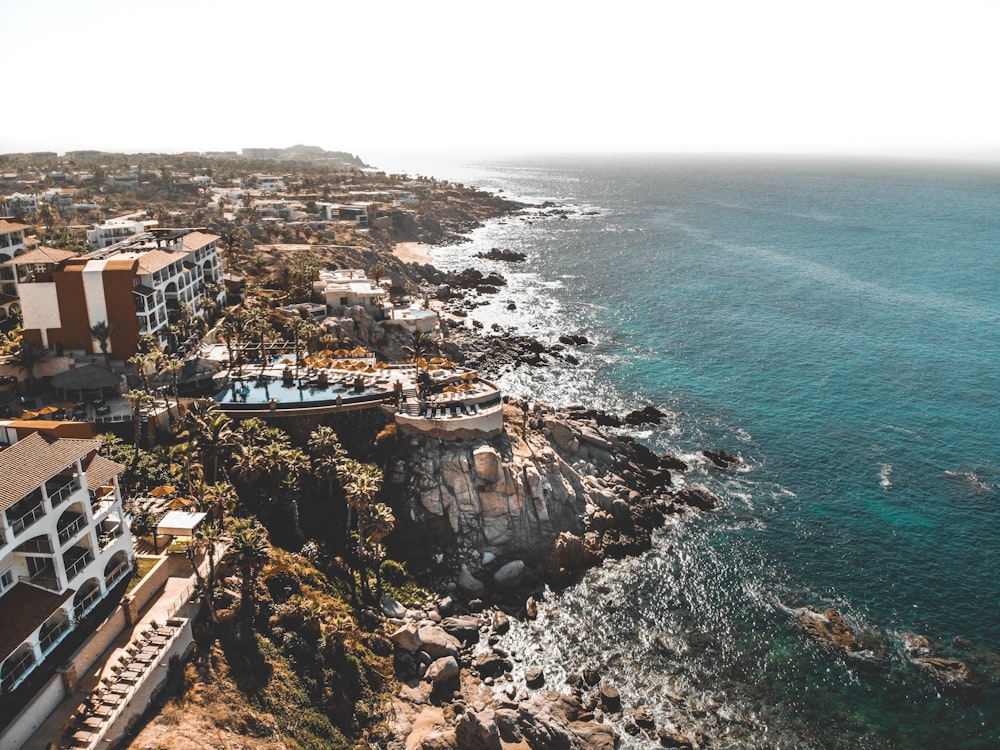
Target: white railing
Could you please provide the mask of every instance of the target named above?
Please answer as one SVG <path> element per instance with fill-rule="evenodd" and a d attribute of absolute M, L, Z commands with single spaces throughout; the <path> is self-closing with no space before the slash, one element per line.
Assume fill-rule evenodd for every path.
<path fill-rule="evenodd" d="M 86 597 L 74 606 L 74 618 L 78 621 L 84 617 L 96 604 L 101 599 L 101 591 L 99 587 L 95 587 Z"/>
<path fill-rule="evenodd" d="M 60 544 L 64 544 L 79 532 L 84 527 L 85 519 L 82 515 L 76 517 L 72 522 L 58 531 L 58 537 Z"/>
<path fill-rule="evenodd" d="M 108 589 L 112 588 L 116 584 L 123 578 L 125 573 L 131 570 L 131 565 L 127 559 L 120 563 L 109 573 L 105 573 L 105 582 Z"/>
<path fill-rule="evenodd" d="M 35 664 L 35 660 L 33 652 L 28 651 L 17 662 L 0 677 L 0 681 L 6 690 L 11 690 L 20 680 Z"/>
<path fill-rule="evenodd" d="M 94 560 L 93 553 L 88 549 L 85 553 L 76 559 L 67 569 L 67 581 L 71 581 Z"/>
<path fill-rule="evenodd" d="M 49 494 L 50 503 L 54 508 L 60 504 L 76 491 L 82 488 L 78 480 L 74 479 L 67 483 L 54 493 Z M 45 491 L 49 492 L 47 486 Z"/>
<path fill-rule="evenodd" d="M 62 636 L 70 630 L 70 620 L 63 620 L 60 625 L 40 639 L 39 645 L 43 656 L 61 640 Z"/>
<path fill-rule="evenodd" d="M 40 503 L 29 511 L 11 523 L 14 534 L 17 535 L 36 522 L 37 520 L 45 515 L 45 510 L 43 505 Z"/>

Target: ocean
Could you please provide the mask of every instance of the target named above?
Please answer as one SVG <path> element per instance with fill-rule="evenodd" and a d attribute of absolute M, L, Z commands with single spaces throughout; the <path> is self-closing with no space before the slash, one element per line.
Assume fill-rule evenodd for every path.
<path fill-rule="evenodd" d="M 662 727 L 688 733 L 705 730 L 716 748 L 1000 748 L 1000 362 L 1000 169 L 919 164 L 611 157 L 465 165 L 436 175 L 539 205 L 549 200 L 568 210 L 564 218 L 545 208 L 487 224 L 464 243 L 435 250 L 434 264 L 448 270 L 472 266 L 504 273 L 509 286 L 469 315 L 490 333 L 515 328 L 551 343 L 563 332 L 588 336 L 578 364 L 508 370 L 499 379 L 506 392 L 558 405 L 583 404 L 622 412 L 651 403 L 668 414 L 662 425 L 637 433 L 651 447 L 691 462 L 685 482 L 707 486 L 726 501 L 723 511 L 669 523 L 648 554 L 591 571 L 578 585 L 548 594 L 539 620 L 515 628 L 504 643 L 520 655 L 519 668 L 543 666 L 550 686 L 586 666 L 599 666 L 632 708 L 646 703 Z M 888 658 L 868 661 L 829 651 L 807 640 L 794 623 L 806 605 L 839 610 L 863 637 L 886 646 Z M 943 655 L 970 665 L 978 685 L 967 689 L 943 689 L 908 660 L 903 645 L 911 633 L 930 637 Z M 716 471 L 699 451 L 722 448 L 743 457 L 738 471 Z M 522 265 L 471 257 L 494 246 L 528 254 Z M 651 747 L 650 740 L 623 735 L 622 748 Z"/>

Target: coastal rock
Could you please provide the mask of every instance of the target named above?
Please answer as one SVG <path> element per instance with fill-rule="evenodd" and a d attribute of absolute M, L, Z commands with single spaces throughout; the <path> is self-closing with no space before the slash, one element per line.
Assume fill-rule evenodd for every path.
<path fill-rule="evenodd" d="M 406 609 L 401 603 L 386 595 L 380 598 L 380 607 L 384 615 L 391 619 L 403 619 L 406 615 Z"/>
<path fill-rule="evenodd" d="M 642 705 L 635 710 L 632 715 L 632 721 L 639 727 L 645 729 L 655 729 L 655 720 L 652 715 L 648 706 Z"/>
<path fill-rule="evenodd" d="M 717 467 L 723 469 L 727 469 L 731 468 L 735 465 L 741 463 L 741 458 L 724 450 L 711 451 L 713 450 L 703 450 L 702 454 L 707 458 Z"/>
<path fill-rule="evenodd" d="M 441 621 L 440 626 L 445 632 L 459 640 L 463 645 L 471 645 L 477 643 L 480 637 L 479 626 L 479 618 L 469 615 L 447 617 Z"/>
<path fill-rule="evenodd" d="M 473 669 L 483 678 L 496 678 L 503 674 L 512 670 L 513 666 L 512 662 L 499 654 L 491 652 L 477 654 L 474 658 L 472 664 Z"/>
<path fill-rule="evenodd" d="M 422 647 L 422 643 L 417 626 L 412 623 L 406 623 L 393 632 L 390 638 L 399 648 L 409 652 L 416 652 Z"/>
<path fill-rule="evenodd" d="M 472 596 L 480 596 L 485 590 L 485 585 L 471 574 L 467 569 L 463 569 L 459 575 L 458 586 L 462 591 Z"/>
<path fill-rule="evenodd" d="M 478 478 L 489 484 L 493 484 L 500 481 L 503 475 L 500 454 L 491 446 L 485 445 L 476 449 L 472 452 L 475 471 Z"/>
<path fill-rule="evenodd" d="M 460 665 L 454 656 L 446 656 L 438 659 L 431 663 L 425 672 L 424 679 L 429 682 L 436 685 L 459 677 L 460 673 Z"/>
<path fill-rule="evenodd" d="M 703 487 L 693 486 L 687 485 L 676 489 L 671 493 L 672 497 L 679 503 L 704 511 L 712 511 L 717 509 L 722 506 L 722 501 L 716 496 Z"/>
<path fill-rule="evenodd" d="M 468 711 L 461 716 L 455 727 L 455 735 L 460 748 L 464 750 L 502 750 L 502 742 L 494 711 L 489 709 L 478 712 Z"/>
<path fill-rule="evenodd" d="M 499 635 L 502 635 L 508 632 L 510 627 L 510 622 L 508 616 L 502 610 L 495 610 L 491 617 L 491 627 L 494 632 Z"/>
<path fill-rule="evenodd" d="M 528 687 L 534 689 L 542 687 L 545 683 L 544 671 L 539 668 L 530 668 L 525 671 L 525 682 Z"/>
<path fill-rule="evenodd" d="M 609 713 L 619 713 L 622 709 L 621 697 L 619 691 L 612 686 L 603 683 L 599 690 L 599 695 L 602 708 Z"/>
<path fill-rule="evenodd" d="M 525 615 L 527 619 L 533 620 L 537 618 L 538 614 L 538 606 L 534 597 L 529 597 L 525 603 Z"/>
<path fill-rule="evenodd" d="M 436 625 L 424 625 L 417 630 L 422 650 L 435 659 L 447 656 L 457 657 L 461 648 L 461 644 L 455 637 L 450 635 L 442 628 Z"/>
<path fill-rule="evenodd" d="M 824 645 L 839 647 L 850 653 L 858 652 L 861 647 L 854 633 L 840 613 L 834 609 L 828 609 L 822 612 L 808 606 L 804 611 L 799 614 L 798 624 L 805 634 L 813 640 Z"/>
<path fill-rule="evenodd" d="M 525 574 L 525 563 L 521 560 L 514 560 L 507 563 L 497 570 L 494 575 L 494 579 L 498 586 L 505 588 L 513 588 L 520 584 Z"/>
<path fill-rule="evenodd" d="M 660 730 L 657 734 L 660 745 L 667 748 L 674 748 L 678 750 L 694 750 L 694 745 L 691 739 L 684 735 L 679 733 Z"/>
<path fill-rule="evenodd" d="M 925 657 L 913 660 L 916 664 L 933 678 L 944 685 L 952 687 L 967 686 L 971 683 L 972 673 L 968 665 L 961 661 L 934 657 Z"/>

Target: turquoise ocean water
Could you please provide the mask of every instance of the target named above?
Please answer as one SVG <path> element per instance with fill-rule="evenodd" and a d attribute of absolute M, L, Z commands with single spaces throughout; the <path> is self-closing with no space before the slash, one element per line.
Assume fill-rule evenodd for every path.
<path fill-rule="evenodd" d="M 435 264 L 446 269 L 475 265 L 507 274 L 511 286 L 470 317 L 552 341 L 560 332 L 579 332 L 591 338 L 580 365 L 510 371 L 501 378 L 506 390 L 560 405 L 575 403 L 620 410 L 651 402 L 670 414 L 662 426 L 640 433 L 649 445 L 692 461 L 688 482 L 706 485 L 727 501 L 721 513 L 667 527 L 649 555 L 596 570 L 577 586 L 549 597 L 553 606 L 534 624 L 514 630 L 507 644 L 527 655 L 523 666 L 543 665 L 554 685 L 561 673 L 600 663 L 633 704 L 649 703 L 661 726 L 708 730 L 718 747 L 859 748 L 1000 748 L 1000 461 L 1000 170 L 900 165 L 612 158 L 466 166 L 437 175 L 536 203 L 549 199 L 574 208 L 568 219 L 539 214 L 489 224 L 464 244 L 436 251 Z M 828 653 L 805 640 L 793 626 L 795 610 L 806 604 L 840 609 L 857 629 L 888 648 L 889 659 L 874 663 Z M 942 690 L 907 661 L 902 646 L 908 632 L 932 637 L 944 656 L 968 662 L 981 685 L 968 691 Z M 724 448 L 745 458 L 746 469 L 731 474 L 712 470 L 696 455 L 701 448 Z M 515 266 L 470 259 L 472 253 L 493 247 L 524 251 L 529 261 Z M 649 742 L 624 737 L 623 747 L 647 747 Z"/>

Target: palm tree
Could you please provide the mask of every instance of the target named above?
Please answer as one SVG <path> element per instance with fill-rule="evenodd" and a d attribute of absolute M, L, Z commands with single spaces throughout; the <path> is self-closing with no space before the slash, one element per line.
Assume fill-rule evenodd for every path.
<path fill-rule="evenodd" d="M 227 448 L 235 444 L 235 438 L 232 428 L 232 419 L 221 410 L 218 404 L 210 398 L 203 398 L 193 401 L 181 421 L 181 428 L 198 451 L 203 465 L 210 470 L 211 484 L 218 482 L 218 467 L 220 454 Z"/>
<path fill-rule="evenodd" d="M 380 281 L 384 276 L 386 272 L 386 267 L 381 263 L 376 262 L 368 271 L 368 275 L 377 287 Z"/>
<path fill-rule="evenodd" d="M 436 344 L 433 338 L 429 334 L 413 331 L 411 334 L 411 342 L 409 346 L 404 346 L 403 350 L 413 362 L 436 350 Z"/>
<path fill-rule="evenodd" d="M 223 528 L 225 521 L 226 515 L 234 510 L 239 502 L 239 496 L 234 486 L 229 481 L 222 481 L 207 487 L 205 494 L 205 502 L 211 509 L 218 527 Z"/>
<path fill-rule="evenodd" d="M 179 376 L 184 367 L 184 361 L 178 358 L 174 357 L 167 359 L 165 365 L 165 370 L 169 373 L 177 412 L 177 417 L 180 419 L 181 413 L 179 401 L 178 384 Z M 172 416 L 168 406 L 168 417 Z"/>
<path fill-rule="evenodd" d="M 229 553 L 239 569 L 242 577 L 240 611 L 245 620 L 252 623 L 257 613 L 256 591 L 257 587 L 256 578 L 263 565 L 268 561 L 270 547 L 266 530 L 255 517 L 250 517 L 236 520 L 229 526 Z"/>
<path fill-rule="evenodd" d="M 133 462 L 133 469 L 138 462 L 141 437 L 141 416 L 143 407 L 152 402 L 152 398 L 147 391 L 133 389 L 122 395 L 128 402 L 132 410 L 134 430 L 134 440 L 135 456 Z"/>
<path fill-rule="evenodd" d="M 106 321 L 99 321 L 89 328 L 91 336 L 98 341 L 100 349 L 105 359 L 105 362 L 110 368 L 109 347 L 110 338 L 114 335 L 115 329 L 114 324 Z"/>
<path fill-rule="evenodd" d="M 219 529 L 213 526 L 207 526 L 204 530 L 197 532 L 195 536 L 185 549 L 185 555 L 193 570 L 199 586 L 203 590 L 210 622 L 214 624 L 217 620 L 215 608 L 216 576 L 216 562 L 217 544 L 220 540 Z M 203 577 L 199 568 L 199 557 L 203 554 L 207 554 L 209 565 L 208 578 Z"/>
<path fill-rule="evenodd" d="M 383 503 L 377 503 L 368 508 L 361 516 L 360 530 L 362 537 L 372 544 L 372 555 L 374 562 L 376 581 L 376 598 L 381 597 L 382 591 L 381 567 L 385 556 L 384 549 L 381 543 L 395 528 L 395 517 L 390 507 Z"/>
<path fill-rule="evenodd" d="M 381 470 L 373 464 L 361 464 L 354 461 L 354 467 L 344 486 L 348 506 L 355 511 L 357 522 L 357 566 L 362 586 L 363 597 L 369 594 L 367 575 L 364 564 L 364 534 L 362 530 L 362 519 L 370 513 L 382 484 L 383 476 Z"/>
<path fill-rule="evenodd" d="M 48 353 L 46 348 L 35 342 L 22 337 L 14 354 L 14 358 L 12 363 L 20 369 L 24 370 L 27 376 L 27 388 L 30 393 L 34 388 L 34 368 L 45 358 Z"/>

